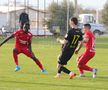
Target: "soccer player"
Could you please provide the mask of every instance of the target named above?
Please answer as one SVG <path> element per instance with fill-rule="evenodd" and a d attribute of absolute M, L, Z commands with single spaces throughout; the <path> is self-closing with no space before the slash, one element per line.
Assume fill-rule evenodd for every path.
<path fill-rule="evenodd" d="M 95 55 L 95 37 L 93 33 L 92 33 L 90 29 L 91 29 L 91 25 L 89 24 L 84 24 L 84 29 L 83 30 L 84 34 L 83 38 L 83 42 L 85 45 L 86 49 L 84 53 L 78 58 L 77 62 L 80 73 L 80 77 L 84 77 L 85 76 L 84 73 L 84 69 L 85 71 L 89 71 L 93 72 L 93 78 L 97 77 L 96 76 L 97 69 L 90 67 L 87 65 L 88 61 L 90 61 L 90 59 L 92 59 Z M 81 47 L 80 45 L 76 50 L 75 53 L 77 54 Z"/>
<path fill-rule="evenodd" d="M 17 39 L 16 40 L 15 47 L 13 50 L 13 55 L 16 66 L 15 71 L 19 71 L 20 69 L 20 67 L 18 61 L 18 56 L 21 52 L 22 53 L 31 58 L 39 67 L 42 71 L 42 72 L 46 72 L 41 63 L 35 56 L 32 51 L 31 43 L 32 39 L 32 34 L 29 32 L 30 26 L 28 23 L 25 23 L 23 27 L 23 29 L 20 29 L 15 32 L 10 36 L 5 39 L 0 45 L 0 47 L 9 40 L 13 38 Z"/>
<path fill-rule="evenodd" d="M 73 72 L 69 70 L 65 67 L 63 66 L 67 64 L 67 63 L 70 59 L 74 53 L 75 50 L 79 43 L 80 45 L 83 38 L 82 36 L 82 32 L 78 29 L 77 25 L 78 23 L 78 21 L 76 17 L 74 17 L 70 19 L 70 29 L 66 35 L 64 40 L 58 39 L 56 40 L 62 44 L 62 51 L 60 57 L 59 55 L 58 66 L 57 64 L 58 70 L 57 75 L 54 77 L 59 78 L 60 78 L 61 74 L 61 72 L 63 72 L 67 74 L 69 74 L 69 78 L 71 79 L 77 75 Z"/>

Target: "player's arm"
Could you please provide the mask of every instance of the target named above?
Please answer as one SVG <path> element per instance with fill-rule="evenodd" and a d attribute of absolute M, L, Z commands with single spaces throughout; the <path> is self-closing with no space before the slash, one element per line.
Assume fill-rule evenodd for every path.
<path fill-rule="evenodd" d="M 31 43 L 30 41 L 28 46 L 30 47 L 28 47 L 31 52 L 32 52 L 32 48 Z"/>
<path fill-rule="evenodd" d="M 89 37 L 86 35 L 85 34 L 82 41 L 79 41 L 78 47 L 76 48 L 75 53 L 76 54 L 78 54 L 79 50 L 82 48 L 83 44 L 83 43 L 87 43 L 89 41 Z"/>
<path fill-rule="evenodd" d="M 3 41 L 0 43 L 0 47 L 9 40 L 15 37 L 14 36 L 12 33 L 12 35 L 8 37 Z"/>
<path fill-rule="evenodd" d="M 34 55 L 34 53 L 32 51 L 32 44 L 31 46 L 32 42 L 29 42 L 28 45 L 28 47 L 31 53 Z"/>
<path fill-rule="evenodd" d="M 58 42 L 63 45 L 64 44 L 67 42 L 64 38 L 63 40 L 59 38 L 57 38 L 57 42 Z"/>
<path fill-rule="evenodd" d="M 83 43 L 87 43 L 89 40 L 89 36 L 85 35 L 84 35 L 83 39 Z"/>
<path fill-rule="evenodd" d="M 32 49 L 31 42 L 29 42 L 28 45 L 29 50 L 32 52 Z"/>
<path fill-rule="evenodd" d="M 69 36 L 69 32 L 65 35 L 65 39 L 63 39 L 57 38 L 57 42 L 58 42 L 63 45 L 64 45 L 68 42 Z"/>
<path fill-rule="evenodd" d="M 79 50 L 81 49 L 83 45 L 83 41 L 79 41 L 78 45 L 75 51 L 75 54 L 78 54 Z"/>
<path fill-rule="evenodd" d="M 62 45 L 62 49 L 64 46 L 68 41 L 65 39 L 61 40 L 63 39 L 57 38 L 57 42 L 58 42 Z"/>

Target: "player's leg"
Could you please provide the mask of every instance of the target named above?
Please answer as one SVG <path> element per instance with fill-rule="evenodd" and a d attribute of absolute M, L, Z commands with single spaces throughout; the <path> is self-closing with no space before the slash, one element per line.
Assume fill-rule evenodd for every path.
<path fill-rule="evenodd" d="M 65 59 L 65 55 L 66 57 L 65 52 L 63 53 L 62 51 L 62 53 L 58 58 L 57 71 L 57 73 L 55 77 L 58 78 L 61 76 L 61 72 L 65 70 L 63 70 L 64 65 L 66 65 L 68 60 Z M 64 73 L 69 73 L 71 71 L 68 70 Z"/>
<path fill-rule="evenodd" d="M 93 68 L 90 70 L 89 71 L 93 72 L 93 78 L 95 78 L 97 73 L 97 69 L 90 67 L 86 65 L 88 63 L 86 62 L 85 66 L 89 68 Z M 95 55 L 95 53 L 93 52 L 87 55 L 89 55 L 89 56 L 87 61 L 91 60 Z"/>
<path fill-rule="evenodd" d="M 37 59 L 34 55 L 31 57 L 33 60 L 39 67 L 42 71 L 42 72 L 46 73 L 46 70 L 44 69 L 42 64 L 38 58 Z"/>
<path fill-rule="evenodd" d="M 97 77 L 96 76 L 97 69 L 90 67 L 86 65 L 89 60 L 94 57 L 95 53 L 86 53 L 83 55 L 82 56 L 79 60 L 78 66 L 79 68 L 80 69 L 93 72 L 93 77 Z"/>
<path fill-rule="evenodd" d="M 87 66 L 86 64 L 89 60 L 88 61 L 89 57 L 88 55 L 84 53 L 79 59 L 78 66 L 79 70 L 81 70 L 92 71 L 94 69 L 92 68 Z M 80 74 L 83 74 L 81 71 Z"/>
<path fill-rule="evenodd" d="M 73 54 L 72 52 L 71 54 L 69 53 L 65 54 L 67 53 L 62 53 L 60 57 L 59 56 L 58 67 L 58 72 L 56 76 L 57 77 L 58 77 L 62 74 L 60 73 L 63 72 L 70 75 L 70 79 L 72 79 L 75 75 L 76 77 L 76 74 L 72 72 L 68 69 L 65 67 L 63 66 L 66 65 L 68 61 L 69 61 Z"/>
<path fill-rule="evenodd" d="M 56 78 L 60 78 L 61 74 L 61 70 L 62 72 L 61 67 L 62 65 L 61 64 L 57 64 L 57 70 L 58 68 L 57 73 L 55 77 Z"/>
<path fill-rule="evenodd" d="M 88 71 L 93 71 L 93 68 L 86 65 L 89 60 L 94 57 L 95 54 L 90 53 L 86 53 L 83 55 L 82 56 L 79 60 L 78 67 L 81 69 Z"/>
<path fill-rule="evenodd" d="M 18 61 L 18 56 L 19 52 L 17 48 L 14 48 L 13 51 L 13 55 L 14 61 L 16 65 L 15 71 L 21 70 L 20 69 Z"/>
<path fill-rule="evenodd" d="M 71 71 L 64 67 L 64 65 L 58 64 L 58 68 L 57 66 L 58 70 L 58 74 L 60 75 L 62 71 L 65 73 L 70 74 Z"/>
<path fill-rule="evenodd" d="M 78 68 L 80 73 L 79 77 L 85 77 L 84 72 L 84 70 L 80 68 Z M 77 67 L 79 62 L 80 62 L 80 58 L 82 58 L 83 54 L 81 54 L 77 59 Z"/>
<path fill-rule="evenodd" d="M 65 65 L 58 64 L 58 71 L 56 76 L 54 77 L 59 78 L 60 78 L 61 74 L 61 72 L 63 72 L 67 74 L 69 74 L 70 78 L 71 79 L 77 75 L 65 67 L 63 66 Z"/>
<path fill-rule="evenodd" d="M 28 48 L 24 48 L 23 51 L 24 54 L 32 59 L 39 67 L 42 71 L 42 72 L 46 72 L 46 70 L 44 69 L 42 64 L 39 59 L 37 59 L 33 53 L 34 52 L 31 52 Z"/>

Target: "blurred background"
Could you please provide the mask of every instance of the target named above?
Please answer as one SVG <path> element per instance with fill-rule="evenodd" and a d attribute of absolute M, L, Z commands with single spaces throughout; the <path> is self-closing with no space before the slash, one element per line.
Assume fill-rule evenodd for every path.
<path fill-rule="evenodd" d="M 108 17 L 108 0 L 4 0 L 0 0 L 0 35 L 7 36 L 11 34 L 12 32 L 16 31 L 19 27 L 19 17 L 22 12 L 25 11 L 28 13 L 30 19 L 31 29 L 30 31 L 34 34 L 32 35 L 47 36 L 53 36 L 64 35 L 69 29 L 69 24 L 68 26 L 69 20 L 69 18 L 74 16 L 78 18 L 79 22 L 78 28 L 79 27 L 82 31 L 83 25 L 83 24 L 88 23 L 90 23 L 92 27 L 92 32 L 97 36 L 103 35 L 107 35 Z"/>

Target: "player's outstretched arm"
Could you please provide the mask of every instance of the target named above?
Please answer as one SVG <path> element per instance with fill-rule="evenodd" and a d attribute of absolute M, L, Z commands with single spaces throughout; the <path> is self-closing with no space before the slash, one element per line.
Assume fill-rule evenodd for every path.
<path fill-rule="evenodd" d="M 57 38 L 57 42 L 58 42 L 63 45 L 66 43 L 68 42 L 64 39 L 65 40 L 63 40 L 59 38 Z"/>
<path fill-rule="evenodd" d="M 14 36 L 12 33 L 12 35 L 8 37 L 0 43 L 0 47 L 9 40 L 15 37 Z"/>
<path fill-rule="evenodd" d="M 57 38 L 57 43 L 58 41 L 61 45 L 62 43 L 62 48 L 65 46 L 68 41 L 64 39 L 65 40 L 63 40 L 59 38 Z"/>

